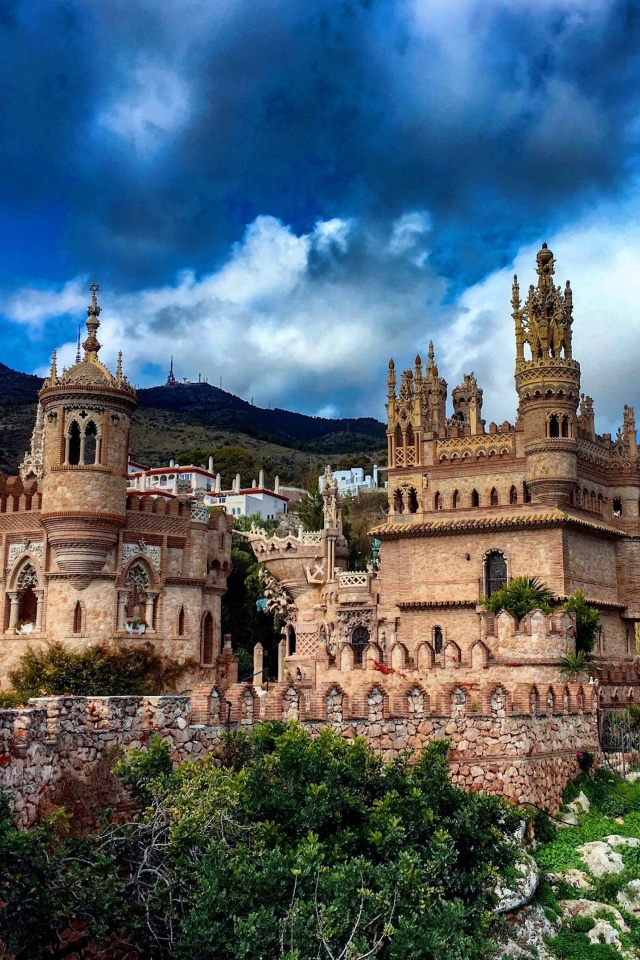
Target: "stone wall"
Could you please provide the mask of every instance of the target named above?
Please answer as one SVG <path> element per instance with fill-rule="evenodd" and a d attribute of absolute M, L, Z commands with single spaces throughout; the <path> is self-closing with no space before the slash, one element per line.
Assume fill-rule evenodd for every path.
<path fill-rule="evenodd" d="M 562 788 L 578 771 L 575 752 L 596 749 L 597 740 L 592 696 L 578 698 L 581 706 L 568 702 L 552 705 L 547 712 L 516 712 L 506 693 L 498 689 L 489 701 L 487 715 L 467 716 L 464 691 L 452 695 L 447 717 L 427 712 L 420 692 L 410 691 L 402 716 L 389 715 L 389 699 L 382 687 L 375 686 L 363 700 L 359 717 L 354 717 L 340 689 L 334 686 L 320 700 L 316 694 L 304 712 L 303 725 L 314 732 L 329 724 L 345 738 L 363 736 L 386 761 L 406 750 L 417 751 L 434 739 L 450 739 L 451 779 L 462 788 L 500 794 L 519 802 L 530 802 L 554 812 L 560 807 Z M 126 749 L 142 746 L 156 731 L 171 742 L 175 762 L 202 757 L 216 749 L 226 725 L 219 720 L 226 713 L 212 697 L 208 724 L 193 723 L 191 699 L 180 696 L 157 697 L 47 698 L 32 701 L 28 709 L 0 711 L 0 787 L 11 795 L 21 826 L 33 824 L 43 803 L 54 798 L 69 781 L 87 781 L 106 754 L 116 746 Z M 237 684 L 228 727 L 244 730 L 263 717 L 257 693 L 247 686 L 240 694 Z M 291 685 L 271 692 L 278 697 L 280 719 L 300 719 L 306 691 Z M 274 715 L 273 707 L 263 719 Z"/>

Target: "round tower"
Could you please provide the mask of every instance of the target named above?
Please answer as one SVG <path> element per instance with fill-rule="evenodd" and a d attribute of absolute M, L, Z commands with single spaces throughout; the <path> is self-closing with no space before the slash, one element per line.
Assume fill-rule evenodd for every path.
<path fill-rule="evenodd" d="M 538 287 L 530 286 L 525 302 L 521 303 L 518 279 L 514 277 L 512 302 L 516 333 L 516 360 L 515 381 L 520 403 L 519 414 L 524 426 L 525 452 L 527 461 L 526 480 L 533 500 L 552 505 L 568 504 L 576 484 L 577 472 L 576 446 L 577 430 L 576 418 L 580 395 L 580 366 L 572 357 L 572 294 L 568 280 L 564 292 L 553 284 L 554 260 L 552 251 L 544 243 L 537 256 Z M 526 347 L 531 357 L 525 355 Z"/>
<path fill-rule="evenodd" d="M 115 377 L 97 358 L 101 346 L 96 337 L 101 309 L 97 302 L 98 285 L 90 286 L 92 297 L 86 324 L 88 333 L 83 345 L 85 356 L 58 376 L 55 351 L 49 376 L 39 394 L 43 417 L 42 509 L 41 519 L 61 571 L 81 577 L 94 575 L 102 570 L 117 542 L 119 530 L 125 525 L 128 451 L 130 421 L 137 404 L 135 391 L 123 376 L 120 355 Z"/>

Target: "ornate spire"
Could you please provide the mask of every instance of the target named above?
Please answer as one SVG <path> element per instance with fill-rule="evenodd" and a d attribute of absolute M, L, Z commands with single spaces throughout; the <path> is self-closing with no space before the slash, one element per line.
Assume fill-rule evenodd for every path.
<path fill-rule="evenodd" d="M 552 252 L 544 242 L 536 257 L 537 288 L 530 285 L 525 304 L 521 304 L 518 277 L 514 276 L 512 291 L 512 315 L 515 322 L 516 346 L 516 372 L 525 365 L 524 344 L 529 345 L 532 361 L 547 359 L 572 359 L 572 294 L 568 281 L 564 293 L 553 282 L 555 263 Z"/>
<path fill-rule="evenodd" d="M 82 358 L 81 355 L 81 324 L 78 329 L 77 347 L 76 354 L 76 363 L 80 363 Z"/>
<path fill-rule="evenodd" d="M 86 324 L 88 332 L 87 338 L 83 344 L 85 352 L 85 361 L 95 360 L 100 349 L 101 345 L 97 339 L 96 333 L 100 323 L 98 318 L 102 308 L 98 304 L 96 295 L 99 290 L 99 285 L 94 283 L 89 286 L 92 297 L 92 301 L 87 310 L 87 319 Z"/>
<path fill-rule="evenodd" d="M 434 348 L 433 341 L 430 340 L 428 350 L 428 361 L 426 369 L 426 372 L 429 377 L 438 377 L 438 369 L 435 363 L 435 353 Z"/>
<path fill-rule="evenodd" d="M 123 378 L 122 371 L 122 351 L 119 351 L 118 354 L 117 366 L 116 375 L 116 386 L 121 387 Z"/>
<path fill-rule="evenodd" d="M 56 382 L 58 376 L 57 371 L 57 351 L 58 350 L 54 349 L 52 355 L 51 367 L 50 372 L 50 385 L 54 386 Z"/>
<path fill-rule="evenodd" d="M 388 399 L 391 400 L 395 399 L 396 378 L 395 369 L 395 365 L 393 359 L 390 359 L 388 367 Z"/>

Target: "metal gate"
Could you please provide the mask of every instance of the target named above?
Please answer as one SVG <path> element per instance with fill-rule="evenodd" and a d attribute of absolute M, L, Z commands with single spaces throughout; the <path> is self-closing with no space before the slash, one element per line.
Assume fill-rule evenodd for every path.
<path fill-rule="evenodd" d="M 623 778 L 627 778 L 630 774 L 640 771 L 640 718 L 628 709 L 610 711 L 603 711 L 600 716 L 599 723 L 599 734 L 600 744 L 605 762 L 613 771 Z"/>

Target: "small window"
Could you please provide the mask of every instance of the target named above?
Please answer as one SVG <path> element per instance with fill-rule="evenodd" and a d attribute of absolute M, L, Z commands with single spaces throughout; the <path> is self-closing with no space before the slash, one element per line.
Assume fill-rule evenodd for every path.
<path fill-rule="evenodd" d="M 480 499 L 479 496 L 478 491 L 474 489 L 471 495 L 471 507 L 479 507 L 480 503 Z"/>
<path fill-rule="evenodd" d="M 354 665 L 358 665 L 361 666 L 363 664 L 364 652 L 369 642 L 369 632 L 367 628 L 363 626 L 360 626 L 355 628 L 352 634 L 351 640 L 354 656 Z"/>
<path fill-rule="evenodd" d="M 409 512 L 413 514 L 418 511 L 418 503 L 416 491 L 413 487 L 409 490 L 408 499 L 408 504 Z"/>
<path fill-rule="evenodd" d="M 525 482 L 523 485 L 523 498 L 525 503 L 531 503 L 531 493 L 528 486 Z"/>
<path fill-rule="evenodd" d="M 512 486 L 510 492 L 510 504 L 517 504 L 518 500 L 517 492 L 517 488 L 514 486 Z"/>
<path fill-rule="evenodd" d="M 435 654 L 437 655 L 441 654 L 443 647 L 443 631 L 441 626 L 437 625 L 433 627 L 433 645 Z"/>
<path fill-rule="evenodd" d="M 561 435 L 564 439 L 569 437 L 569 419 L 566 415 L 562 418 L 561 431 Z"/>
<path fill-rule="evenodd" d="M 560 435 L 560 430 L 559 419 L 556 414 L 552 414 L 549 419 L 549 436 L 552 438 L 558 438 Z"/>
<path fill-rule="evenodd" d="M 498 550 L 493 550 L 486 555 L 485 560 L 485 594 L 488 598 L 494 593 L 504 587 L 507 582 L 507 568 L 506 559 L 502 551 Z"/>
<path fill-rule="evenodd" d="M 622 502 L 620 498 L 614 498 L 613 503 L 613 515 L 616 517 L 622 517 L 623 511 Z"/>
<path fill-rule="evenodd" d="M 492 488 L 490 496 L 490 501 L 492 506 L 498 505 L 499 503 L 499 499 L 497 490 L 494 488 Z"/>
<path fill-rule="evenodd" d="M 74 634 L 82 634 L 82 607 L 80 601 L 78 601 L 75 606 L 74 612 L 73 631 Z"/>
<path fill-rule="evenodd" d="M 459 507 L 460 501 L 460 496 L 458 490 L 453 491 L 452 500 L 452 507 L 455 509 Z"/>
<path fill-rule="evenodd" d="M 442 510 L 443 506 L 441 494 L 437 491 L 434 498 L 434 510 Z"/>
<path fill-rule="evenodd" d="M 80 449 L 81 445 L 80 432 L 80 428 L 78 423 L 75 419 L 71 424 L 68 436 L 68 451 L 67 462 L 71 465 L 78 465 L 80 462 Z"/>
<path fill-rule="evenodd" d="M 97 429 L 93 419 L 87 423 L 85 430 L 84 454 L 83 459 L 84 464 L 89 465 L 97 463 Z"/>
<path fill-rule="evenodd" d="M 181 607 L 178 618 L 178 636 L 183 636 L 185 628 L 185 616 L 184 607 Z"/>

